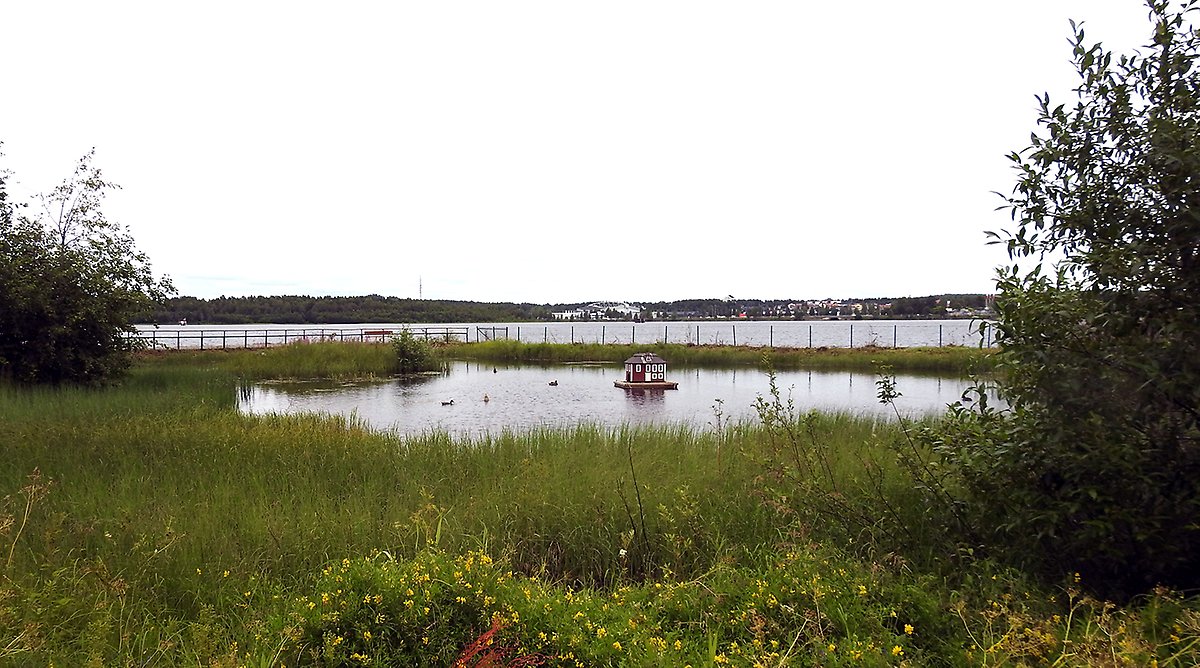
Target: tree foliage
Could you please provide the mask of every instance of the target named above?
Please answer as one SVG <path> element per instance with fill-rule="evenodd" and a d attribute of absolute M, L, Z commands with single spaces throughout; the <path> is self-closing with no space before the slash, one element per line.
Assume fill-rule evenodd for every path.
<path fill-rule="evenodd" d="M 222 297 L 202 300 L 194 297 L 174 297 L 141 316 L 143 321 L 174 322 L 185 319 L 194 324 L 292 323 L 303 324 L 357 323 L 427 323 L 498 322 L 546 320 L 552 318 L 548 308 L 531 304 L 494 303 L 442 300 L 420 300 L 376 295 L 354 296 L 313 296 L 286 295 L 280 296 Z"/>
<path fill-rule="evenodd" d="M 92 152 L 82 157 L 72 175 L 51 191 L 38 197 L 34 206 L 17 209 L 4 197 L 4 215 L 0 217 L 0 376 L 24 383 L 97 383 L 117 375 L 127 367 L 134 340 L 127 338 L 135 316 L 173 291 L 169 279 L 154 279 L 147 256 L 137 250 L 126 228 L 106 218 L 101 206 L 107 193 L 117 187 L 92 165 Z"/>
<path fill-rule="evenodd" d="M 1039 127 L 1028 150 L 1010 156 L 1018 172 L 1017 185 L 1006 198 L 1015 226 L 993 240 L 1005 244 L 1013 264 L 999 270 L 997 339 L 1002 345 L 1002 391 L 1011 408 L 1003 413 L 960 414 L 942 448 L 964 478 L 976 517 L 1011 554 L 1049 573 L 1077 572 L 1108 596 L 1132 595 L 1160 583 L 1185 587 L 1200 586 L 1200 314 L 1200 76 L 1197 68 L 1200 40 L 1189 22 L 1197 2 L 1147 2 L 1154 29 L 1151 43 L 1132 55 L 1117 55 L 1086 42 L 1083 27 L 1073 24 L 1073 59 L 1080 77 L 1075 105 L 1053 105 L 1047 96 L 1039 98 Z"/>
<path fill-rule="evenodd" d="M 435 354 L 432 345 L 427 341 L 417 338 L 409 329 L 403 329 L 392 341 L 397 360 L 397 370 L 403 374 L 410 374 L 437 370 L 441 368 L 441 362 Z"/>

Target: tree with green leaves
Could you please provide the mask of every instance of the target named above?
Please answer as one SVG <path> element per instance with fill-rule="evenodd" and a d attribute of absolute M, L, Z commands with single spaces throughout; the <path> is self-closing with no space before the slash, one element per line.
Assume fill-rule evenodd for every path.
<path fill-rule="evenodd" d="M 1117 55 L 1086 42 L 1083 26 L 1073 24 L 1073 57 L 1080 79 L 1073 105 L 1053 105 L 1048 96 L 1039 97 L 1039 128 L 1027 150 L 1010 155 L 1019 177 L 1007 200 L 1014 228 L 991 236 L 1005 246 L 1013 264 L 999 269 L 997 338 L 1001 346 L 1001 389 L 1009 410 L 958 414 L 940 448 L 963 481 L 976 523 L 990 530 L 995 547 L 1046 574 L 1076 571 L 1101 593 L 1120 598 L 1160 584 L 1184 587 L 1200 586 L 1200 69 L 1200 39 L 1189 20 L 1196 15 L 1197 1 L 1148 0 L 1147 5 L 1154 29 L 1150 43 L 1131 55 Z"/>
<path fill-rule="evenodd" d="M 427 341 L 417 338 L 409 329 L 403 329 L 392 340 L 393 348 L 397 358 L 397 370 L 402 374 L 410 374 L 438 370 L 443 365 L 434 352 L 432 345 Z"/>
<path fill-rule="evenodd" d="M 169 279 L 153 277 L 147 255 L 137 250 L 128 229 L 106 218 L 101 206 L 106 194 L 116 187 L 92 163 L 92 151 L 79 160 L 73 175 L 49 192 L 38 197 L 36 205 L 16 210 L 5 196 L 0 221 L 0 377 L 21 383 L 72 383 L 93 384 L 114 378 L 127 368 L 135 342 L 126 335 L 134 331 L 133 318 L 174 291 Z"/>

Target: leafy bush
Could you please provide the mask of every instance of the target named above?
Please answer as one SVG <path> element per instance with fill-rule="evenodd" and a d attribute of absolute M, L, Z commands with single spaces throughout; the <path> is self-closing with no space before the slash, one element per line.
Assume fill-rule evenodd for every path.
<path fill-rule="evenodd" d="M 433 348 L 429 342 L 417 338 L 408 329 L 403 329 L 393 340 L 393 347 L 396 354 L 398 369 L 399 373 L 417 373 L 425 371 L 433 371 L 441 368 L 441 364 L 434 352 Z"/>
<path fill-rule="evenodd" d="M 994 238 L 1005 245 L 1014 264 L 999 271 L 998 330 L 1002 390 L 1011 410 L 958 411 L 934 440 L 968 491 L 967 503 L 994 550 L 1050 576 L 1073 571 L 1106 596 L 1124 597 L 1146 591 L 1158 583 L 1188 588 L 1200 586 L 1200 378 L 1200 118 L 1200 36 L 1184 19 L 1197 5 L 1189 0 L 1176 12 L 1166 0 L 1148 2 L 1156 26 L 1147 53 L 1121 57 L 1085 43 L 1084 31 L 1075 25 L 1073 58 L 1081 78 L 1075 107 L 1055 106 L 1041 97 L 1039 123 L 1044 129 L 1025 153 L 1011 155 L 1020 177 L 1008 201 L 1017 229 Z M 1036 262 L 1032 271 L 1020 268 L 1023 258 Z"/>
<path fill-rule="evenodd" d="M 156 301 L 163 299 L 174 289 L 168 279 L 154 280 L 146 255 L 137 251 L 126 229 L 106 218 L 100 209 L 105 193 L 118 186 L 103 179 L 101 171 L 91 165 L 91 152 L 82 158 L 72 176 L 40 199 L 39 213 L 32 218 L 0 196 L 0 375 L 22 383 L 99 383 L 122 373 L 130 363 L 134 318 Z M 5 185 L 0 177 L 0 194 Z"/>

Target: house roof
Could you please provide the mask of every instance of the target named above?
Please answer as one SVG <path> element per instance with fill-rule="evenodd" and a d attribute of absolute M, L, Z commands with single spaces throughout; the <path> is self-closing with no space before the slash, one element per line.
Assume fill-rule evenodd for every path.
<path fill-rule="evenodd" d="M 666 360 L 654 353 L 646 352 L 642 352 L 634 354 L 634 355 L 625 361 L 626 364 L 640 363 L 645 364 L 654 364 L 658 363 L 665 364 Z"/>

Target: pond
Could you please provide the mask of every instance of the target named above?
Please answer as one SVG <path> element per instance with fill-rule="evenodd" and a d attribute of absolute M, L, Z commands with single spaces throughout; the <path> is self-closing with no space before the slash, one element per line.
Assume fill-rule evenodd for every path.
<path fill-rule="evenodd" d="M 326 381 L 258 383 L 240 389 L 238 409 L 251 414 L 315 412 L 357 417 L 371 427 L 409 435 L 432 431 L 468 436 L 511 430 L 571 426 L 587 421 L 608 426 L 681 423 L 701 428 L 716 422 L 717 410 L 725 420 L 756 420 L 755 398 L 769 395 L 769 376 L 759 369 L 673 369 L 667 379 L 680 383 L 677 390 L 622 390 L 612 384 L 623 376 L 620 364 L 572 364 L 548 366 L 510 366 L 471 362 L 451 362 L 447 373 L 410 378 L 348 383 Z M 875 375 L 868 373 L 813 371 L 779 371 L 776 381 L 785 402 L 790 395 L 798 410 L 844 411 L 856 414 L 895 417 L 891 407 L 878 403 Z M 906 417 L 938 412 L 959 399 L 970 382 L 965 379 L 906 375 L 896 377 L 903 396 L 896 403 Z"/>

